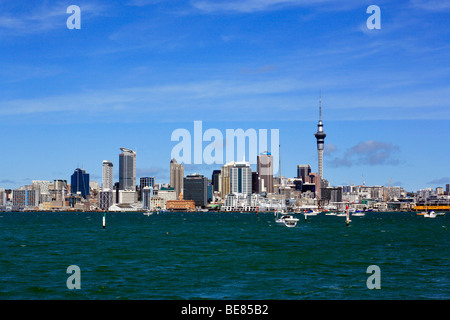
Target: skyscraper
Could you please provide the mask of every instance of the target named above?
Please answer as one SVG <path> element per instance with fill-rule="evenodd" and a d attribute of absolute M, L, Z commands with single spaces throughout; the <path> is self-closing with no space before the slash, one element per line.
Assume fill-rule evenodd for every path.
<path fill-rule="evenodd" d="M 257 170 L 259 177 L 259 188 L 260 192 L 274 193 L 273 184 L 273 158 L 270 152 L 266 151 L 265 152 L 257 156 Z"/>
<path fill-rule="evenodd" d="M 132 150 L 125 148 L 120 148 L 122 152 L 119 156 L 119 186 L 120 190 L 135 191 L 136 189 L 136 152 Z"/>
<path fill-rule="evenodd" d="M 318 129 L 315 135 L 317 141 L 318 159 L 318 173 L 320 178 L 323 179 L 323 161 L 324 141 L 326 135 L 323 130 L 323 124 L 321 118 L 321 97 L 320 95 L 319 106 L 319 116 Z"/>
<path fill-rule="evenodd" d="M 221 188 L 219 185 L 221 170 L 213 170 L 212 177 L 211 182 L 212 180 L 213 190 L 218 192 Z"/>
<path fill-rule="evenodd" d="M 151 187 L 153 188 L 155 184 L 155 177 L 141 177 L 140 180 L 140 189 L 142 190 L 146 187 Z"/>
<path fill-rule="evenodd" d="M 176 193 L 177 199 L 180 199 L 180 195 L 183 191 L 184 166 L 183 165 L 178 163 L 175 159 L 172 159 L 170 163 L 170 186 L 174 188 Z"/>
<path fill-rule="evenodd" d="M 235 162 L 231 160 L 231 162 L 225 164 L 221 169 L 221 181 L 222 179 L 221 195 L 222 199 L 225 199 L 226 195 L 231 193 L 230 171 L 233 166 L 234 166 Z"/>
<path fill-rule="evenodd" d="M 297 178 L 301 178 L 303 183 L 310 183 L 309 176 L 311 172 L 311 166 L 309 165 L 298 165 L 297 168 Z"/>
<path fill-rule="evenodd" d="M 196 206 L 203 207 L 207 205 L 207 196 L 208 178 L 200 174 L 192 174 L 184 178 L 183 189 L 183 196 L 184 200 L 194 200 Z"/>
<path fill-rule="evenodd" d="M 113 190 L 113 164 L 111 161 L 105 160 L 103 162 L 103 168 L 102 185 L 102 189 L 105 190 Z"/>
<path fill-rule="evenodd" d="M 75 195 L 79 192 L 83 198 L 86 198 L 89 194 L 90 189 L 89 186 L 89 174 L 85 172 L 87 171 L 77 168 L 74 172 L 71 177 L 71 193 Z"/>

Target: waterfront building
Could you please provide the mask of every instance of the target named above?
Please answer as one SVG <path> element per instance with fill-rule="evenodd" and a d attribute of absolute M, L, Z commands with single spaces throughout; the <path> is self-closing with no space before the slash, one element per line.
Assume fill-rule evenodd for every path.
<path fill-rule="evenodd" d="M 111 161 L 107 160 L 103 160 L 102 171 L 102 189 L 105 190 L 113 190 L 113 164 Z"/>
<path fill-rule="evenodd" d="M 4 188 L 0 188 L 0 206 L 5 206 L 6 204 L 6 193 Z"/>
<path fill-rule="evenodd" d="M 82 198 L 88 198 L 86 197 L 89 196 L 90 187 L 89 189 L 89 175 L 86 171 L 79 168 L 77 168 L 74 172 L 71 177 L 71 193 L 74 195 L 80 194 Z"/>
<path fill-rule="evenodd" d="M 196 205 L 194 200 L 184 200 L 183 198 L 183 194 L 180 194 L 180 199 L 178 200 L 170 200 L 166 201 L 166 208 L 167 210 L 178 211 L 194 211 Z"/>
<path fill-rule="evenodd" d="M 125 148 L 119 148 L 123 152 L 119 156 L 119 186 L 120 190 L 132 191 L 136 191 L 136 152 L 132 150 Z"/>
<path fill-rule="evenodd" d="M 161 187 L 157 190 L 158 189 L 154 189 L 153 194 L 163 199 L 164 199 L 165 202 L 169 200 L 178 200 L 180 195 L 177 195 L 175 189 L 170 187 Z"/>
<path fill-rule="evenodd" d="M 257 170 L 259 177 L 259 188 L 260 192 L 274 193 L 273 161 L 273 158 L 270 152 L 266 151 L 265 152 L 257 156 Z"/>
<path fill-rule="evenodd" d="M 146 186 L 141 189 L 142 191 L 142 203 L 143 209 L 148 210 L 150 209 L 150 201 L 153 195 L 153 186 Z"/>
<path fill-rule="evenodd" d="M 207 178 L 200 174 L 196 173 L 188 176 L 184 178 L 183 198 L 187 200 L 194 200 L 196 207 L 205 207 L 207 204 L 207 192 L 208 182 Z"/>
<path fill-rule="evenodd" d="M 109 210 L 110 207 L 114 204 L 113 197 L 113 190 L 111 189 L 104 189 L 99 192 L 99 208 L 102 210 Z"/>
<path fill-rule="evenodd" d="M 230 169 L 230 188 L 231 193 L 235 193 L 252 194 L 252 171 L 249 162 L 236 162 Z"/>
<path fill-rule="evenodd" d="M 162 198 L 157 196 L 153 196 L 150 200 L 150 210 L 152 210 L 152 211 L 160 209 L 165 210 L 166 208 L 166 200 Z"/>
<path fill-rule="evenodd" d="M 184 166 L 176 161 L 176 159 L 172 159 L 170 163 L 170 186 L 174 188 L 177 198 L 177 200 L 181 192 L 183 192 L 183 186 L 184 170 Z"/>
<path fill-rule="evenodd" d="M 33 190 L 38 190 L 39 192 L 39 203 L 42 203 L 51 201 L 50 190 L 51 181 L 37 180 L 33 180 L 32 182 L 32 186 Z"/>
<path fill-rule="evenodd" d="M 315 136 L 317 141 L 318 159 L 318 174 L 321 179 L 323 179 L 323 160 L 324 142 L 326 135 L 323 130 L 323 124 L 321 118 L 321 98 L 320 96 L 319 105 L 319 119 L 317 133 L 316 131 Z"/>
<path fill-rule="evenodd" d="M 323 205 L 326 203 L 338 202 L 342 202 L 342 187 L 327 187 L 325 188 L 321 188 L 321 200 L 324 202 Z"/>
<path fill-rule="evenodd" d="M 20 188 L 22 189 L 14 189 L 12 192 L 12 203 L 15 208 L 20 209 L 18 210 L 23 209 L 27 207 L 33 208 L 37 208 L 39 205 L 39 194 L 38 190 L 27 190 L 24 188 Z"/>
<path fill-rule="evenodd" d="M 122 204 L 126 203 L 131 204 L 133 204 L 137 202 L 137 193 L 136 191 L 128 190 L 119 190 L 115 189 L 117 190 L 113 190 L 113 198 L 115 203 Z"/>

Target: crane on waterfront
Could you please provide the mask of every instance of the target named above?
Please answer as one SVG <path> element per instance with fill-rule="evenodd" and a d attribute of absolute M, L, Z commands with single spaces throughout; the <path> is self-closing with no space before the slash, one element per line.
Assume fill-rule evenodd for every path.
<path fill-rule="evenodd" d="M 392 179 L 392 177 L 389 182 L 388 186 L 385 192 L 384 193 L 383 198 L 384 196 L 384 202 L 386 202 L 386 198 L 388 191 L 389 190 Z"/>

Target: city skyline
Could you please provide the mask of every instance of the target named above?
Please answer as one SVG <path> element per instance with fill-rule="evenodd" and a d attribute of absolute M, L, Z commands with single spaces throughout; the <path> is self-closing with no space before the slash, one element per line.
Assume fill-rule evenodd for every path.
<path fill-rule="evenodd" d="M 387 186 L 390 180 L 408 191 L 440 187 L 450 182 L 448 160 L 450 107 L 449 20 L 450 5 L 435 1 L 381 1 L 377 3 L 354 1 L 336 4 L 331 1 L 308 3 L 300 0 L 255 2 L 250 0 L 236 1 L 135 1 L 124 3 L 94 1 L 77 3 L 81 10 L 81 29 L 69 30 L 66 25 L 68 2 L 4 2 L 0 17 L 0 86 L 0 134 L 5 137 L 8 153 L 0 162 L 0 188 L 12 189 L 30 184 L 35 180 L 69 179 L 74 169 L 81 168 L 90 174 L 90 179 L 102 183 L 102 160 L 109 159 L 114 165 L 114 181 L 119 181 L 117 151 L 123 145 L 137 151 L 136 178 L 153 175 L 158 182 L 170 183 L 171 132 L 182 127 L 193 133 L 193 121 L 202 120 L 204 130 L 211 128 L 224 132 L 228 129 L 279 129 L 280 136 L 282 176 L 295 177 L 298 164 L 310 164 L 313 172 L 319 172 L 316 138 L 318 97 L 322 96 L 322 118 L 326 135 L 323 154 L 323 176 L 333 185 L 363 184 Z M 371 30 L 366 27 L 367 7 L 376 3 L 381 9 L 381 30 Z M 185 175 L 198 172 L 208 177 L 223 165 L 185 165 Z"/>

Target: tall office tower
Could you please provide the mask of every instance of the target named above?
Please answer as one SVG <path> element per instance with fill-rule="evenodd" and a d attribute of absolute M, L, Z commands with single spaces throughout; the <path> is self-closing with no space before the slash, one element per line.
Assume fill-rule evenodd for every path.
<path fill-rule="evenodd" d="M 212 177 L 211 181 L 213 186 L 213 191 L 217 191 L 218 192 L 220 188 L 219 184 L 220 178 L 221 170 L 213 170 Z"/>
<path fill-rule="evenodd" d="M 208 178 L 200 174 L 196 173 L 188 176 L 184 178 L 183 191 L 183 200 L 194 200 L 196 206 L 203 207 L 207 205 L 207 199 Z"/>
<path fill-rule="evenodd" d="M 310 183 L 309 176 L 311 172 L 311 166 L 309 165 L 298 165 L 297 168 L 297 178 L 301 178 L 303 183 Z"/>
<path fill-rule="evenodd" d="M 323 160 L 324 142 L 326 135 L 323 131 L 323 124 L 321 118 L 321 97 L 320 95 L 319 104 L 319 116 L 318 129 L 315 135 L 317 141 L 318 159 L 318 173 L 320 178 L 323 179 Z"/>
<path fill-rule="evenodd" d="M 141 177 L 140 180 L 140 189 L 143 190 L 143 188 L 147 187 L 151 187 L 153 188 L 155 184 L 155 178 L 153 177 Z"/>
<path fill-rule="evenodd" d="M 105 160 L 103 162 L 103 167 L 102 186 L 102 190 L 113 190 L 113 164 L 111 161 Z"/>
<path fill-rule="evenodd" d="M 71 193 L 75 195 L 79 192 L 80 192 L 82 197 L 85 198 L 89 195 L 90 188 L 89 187 L 89 175 L 86 171 L 79 168 L 77 168 L 74 172 L 71 177 Z"/>
<path fill-rule="evenodd" d="M 252 172 L 252 194 L 256 194 L 260 193 L 259 184 L 259 177 L 258 172 Z"/>
<path fill-rule="evenodd" d="M 170 186 L 174 188 L 175 190 L 177 199 L 180 199 L 180 195 L 183 191 L 184 166 L 183 165 L 178 163 L 175 159 L 172 159 L 170 163 Z"/>
<path fill-rule="evenodd" d="M 249 162 L 236 162 L 230 169 L 230 183 L 231 193 L 242 193 L 247 195 L 252 194 L 252 171 Z"/>
<path fill-rule="evenodd" d="M 136 191 L 136 152 L 132 150 L 125 148 L 120 148 L 122 152 L 119 156 L 119 186 L 120 190 Z"/>
<path fill-rule="evenodd" d="M 273 182 L 273 158 L 270 152 L 266 151 L 265 152 L 257 156 L 257 170 L 259 177 L 259 188 L 260 192 L 274 193 Z"/>

